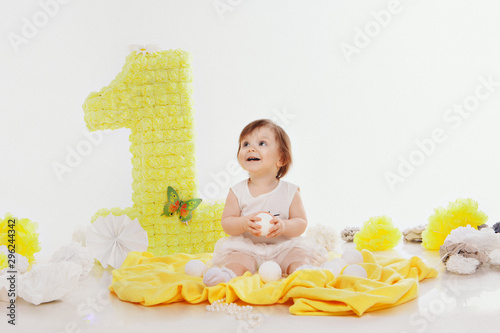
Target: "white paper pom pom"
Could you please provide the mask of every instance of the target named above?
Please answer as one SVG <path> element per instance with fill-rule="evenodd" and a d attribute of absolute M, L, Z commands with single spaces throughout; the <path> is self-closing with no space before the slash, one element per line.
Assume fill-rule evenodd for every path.
<path fill-rule="evenodd" d="M 0 275 L 0 302 L 10 302 L 10 298 L 8 296 L 9 293 L 8 292 L 10 285 L 10 283 L 8 279 L 7 281 L 8 275 L 6 274 L 2 275 Z"/>
<path fill-rule="evenodd" d="M 367 278 L 367 273 L 365 269 L 361 266 L 356 264 L 353 264 L 346 267 L 343 272 L 343 275 L 355 276 L 356 277 Z"/>
<path fill-rule="evenodd" d="M 28 259 L 22 255 L 18 253 L 15 254 L 16 260 L 16 266 L 15 266 L 18 273 L 23 273 L 27 272 L 30 265 Z"/>
<path fill-rule="evenodd" d="M 266 236 L 269 234 L 269 230 L 272 226 L 272 224 L 270 222 L 274 217 L 268 213 L 261 213 L 256 216 L 262 219 L 261 220 L 256 222 L 257 224 L 261 225 L 261 232 L 260 236 Z"/>
<path fill-rule="evenodd" d="M 63 261 L 63 262 L 35 265 L 32 270 L 24 274 L 19 277 L 18 295 L 26 301 L 33 304 L 38 305 L 42 303 L 50 302 L 61 298 L 67 294 L 75 288 L 77 284 L 82 271 L 82 266 L 73 262 Z"/>
<path fill-rule="evenodd" d="M 29 267 L 29 262 L 27 258 L 22 255 L 18 253 L 15 253 L 15 270 L 19 273 L 26 273 Z M 1 245 L 0 248 L 0 253 L 2 253 L 6 256 L 8 257 L 10 253 L 6 245 Z M 7 274 L 7 273 L 10 269 L 11 268 L 7 267 L 1 270 L 0 271 L 0 275 Z"/>
<path fill-rule="evenodd" d="M 500 264 L 500 249 L 496 249 L 492 251 L 488 254 L 488 255 L 490 259 L 490 265 L 497 266 L 499 266 Z"/>
<path fill-rule="evenodd" d="M 489 252 L 495 249 L 500 247 L 500 237 L 498 237 L 492 229 L 488 228 L 484 228 L 479 231 L 469 225 L 465 227 L 459 227 L 451 231 L 449 235 L 446 238 L 445 242 L 458 243 L 465 243 L 473 245 L 480 251 Z"/>
<path fill-rule="evenodd" d="M 205 264 L 200 260 L 194 259 L 196 260 L 190 260 L 185 266 L 185 267 L 184 271 L 186 275 L 194 276 L 198 277 L 202 277 Z"/>
<path fill-rule="evenodd" d="M 340 275 L 340 273 L 344 267 L 348 265 L 348 264 L 344 259 L 340 258 L 336 258 L 329 261 L 328 261 L 322 265 L 322 268 L 326 269 L 330 271 L 336 276 Z"/>
<path fill-rule="evenodd" d="M 342 255 L 342 259 L 344 259 L 347 263 L 348 264 L 354 264 L 363 263 L 363 257 L 360 251 L 353 249 L 347 249 Z"/>
<path fill-rule="evenodd" d="M 480 263 L 477 259 L 464 257 L 461 255 L 453 255 L 449 257 L 447 263 L 446 261 L 446 266 L 447 270 L 453 273 L 462 274 L 473 274 L 477 268 Z"/>
<path fill-rule="evenodd" d="M 308 227 L 307 232 L 307 237 L 313 240 L 328 251 L 333 252 L 336 246 L 338 238 L 338 234 L 334 228 L 330 226 L 319 224 L 321 225 L 316 225 Z"/>
<path fill-rule="evenodd" d="M 258 273 L 260 276 L 263 282 L 266 283 L 279 280 L 280 279 L 282 274 L 281 269 L 281 268 L 276 262 L 272 261 L 265 261 L 259 268 Z"/>
<path fill-rule="evenodd" d="M 82 266 L 82 271 L 80 279 L 86 278 L 94 266 L 95 262 L 93 254 L 89 248 L 83 247 L 78 243 L 73 242 L 59 248 L 56 252 L 54 252 L 49 262 L 52 263 L 56 263 L 60 262 L 67 261 L 73 262 Z"/>

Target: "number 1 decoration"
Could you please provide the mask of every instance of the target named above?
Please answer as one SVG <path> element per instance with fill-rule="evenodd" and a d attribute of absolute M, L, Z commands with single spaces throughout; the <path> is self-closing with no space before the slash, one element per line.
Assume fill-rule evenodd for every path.
<path fill-rule="evenodd" d="M 167 193 L 169 187 L 174 188 L 182 197 L 182 201 L 188 202 L 197 195 L 194 119 L 192 100 L 192 77 L 189 54 L 181 50 L 173 50 L 149 52 L 145 49 L 139 49 L 128 54 L 122 70 L 110 84 L 97 92 L 93 92 L 86 98 L 83 108 L 88 129 L 92 131 L 110 129 L 129 128 L 131 132 L 130 136 L 132 159 L 133 192 L 132 199 L 141 225 L 148 233 L 149 251 L 156 255 L 162 255 L 180 252 L 191 253 L 212 252 L 215 242 L 225 235 L 220 224 L 223 204 L 219 203 L 210 205 L 203 202 L 182 221 L 191 218 L 189 223 L 181 223 L 177 214 L 164 214 L 164 207 L 169 200 Z"/>

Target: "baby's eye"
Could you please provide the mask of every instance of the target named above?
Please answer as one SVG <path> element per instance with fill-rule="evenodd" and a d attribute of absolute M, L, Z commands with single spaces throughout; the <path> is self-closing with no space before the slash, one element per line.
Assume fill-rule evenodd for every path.
<path fill-rule="evenodd" d="M 247 147 L 248 146 L 248 142 L 244 142 L 243 144 L 242 142 L 242 147 Z"/>
<path fill-rule="evenodd" d="M 258 144 L 261 146 L 264 146 L 268 144 L 264 141 L 262 141 Z"/>

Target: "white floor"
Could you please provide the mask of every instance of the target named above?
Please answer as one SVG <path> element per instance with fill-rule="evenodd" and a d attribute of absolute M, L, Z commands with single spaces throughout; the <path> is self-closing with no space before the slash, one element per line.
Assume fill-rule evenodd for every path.
<path fill-rule="evenodd" d="M 107 291 L 111 276 L 107 272 L 99 279 L 93 277 L 81 282 L 76 290 L 59 301 L 35 306 L 18 298 L 15 327 L 7 324 L 8 317 L 5 316 L 7 303 L 1 303 L 0 332 L 118 332 L 122 333 L 131 332 L 270 332 L 278 330 L 288 332 L 363 332 L 445 332 L 499 332 L 498 321 L 500 317 L 500 270 L 483 266 L 474 275 L 462 276 L 447 273 L 440 263 L 438 270 L 440 274 L 437 278 L 422 281 L 420 285 L 420 294 L 418 298 L 405 304 L 393 308 L 367 313 L 361 317 L 354 316 L 336 317 L 313 316 L 309 317 L 291 315 L 288 311 L 288 305 L 262 306 L 254 306 L 254 313 L 262 314 L 262 322 L 258 327 L 250 328 L 248 322 L 239 320 L 223 313 L 206 312 L 205 308 L 208 303 L 197 305 L 181 303 L 151 307 L 146 307 L 121 301 Z M 402 257 L 419 256 L 432 266 L 436 265 L 439 259 L 438 251 L 427 251 L 418 244 L 403 243 L 388 253 Z M 339 252 L 353 245 L 342 243 Z"/>

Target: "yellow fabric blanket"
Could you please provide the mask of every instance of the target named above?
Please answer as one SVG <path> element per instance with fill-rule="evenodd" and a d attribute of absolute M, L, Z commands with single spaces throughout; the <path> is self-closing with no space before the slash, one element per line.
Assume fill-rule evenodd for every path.
<path fill-rule="evenodd" d="M 369 274 L 367 279 L 344 275 L 335 276 L 328 270 L 307 270 L 297 271 L 282 280 L 264 284 L 257 273 L 252 276 L 249 272 L 228 282 L 211 287 L 205 287 L 202 278 L 184 275 L 184 266 L 189 260 L 196 259 L 206 262 L 212 258 L 212 254 L 176 254 L 158 258 L 147 252 L 130 252 L 122 267 L 113 271 L 113 281 L 109 289 L 124 301 L 139 303 L 146 306 L 184 301 L 195 304 L 207 301 L 211 303 L 225 297 L 227 303 L 239 300 L 252 305 L 262 305 L 291 303 L 290 312 L 297 315 L 361 315 L 366 312 L 395 306 L 410 301 L 418 296 L 418 284 L 422 279 L 437 277 L 437 271 L 426 265 L 418 256 L 408 259 L 385 257 L 363 250 L 364 263 L 361 264 Z"/>

